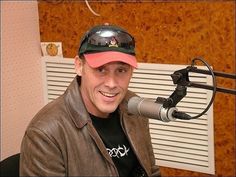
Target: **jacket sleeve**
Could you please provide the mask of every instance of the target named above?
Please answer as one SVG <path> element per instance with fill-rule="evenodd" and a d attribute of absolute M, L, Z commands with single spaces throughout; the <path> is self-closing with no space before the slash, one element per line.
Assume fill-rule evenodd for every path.
<path fill-rule="evenodd" d="M 64 165 L 62 155 L 59 148 L 57 147 L 55 142 L 52 138 L 47 136 L 45 133 L 38 129 L 34 128 L 29 128 L 26 132 L 23 138 L 23 140 L 21 146 L 20 167 L 20 176 L 65 176 L 66 174 Z"/>

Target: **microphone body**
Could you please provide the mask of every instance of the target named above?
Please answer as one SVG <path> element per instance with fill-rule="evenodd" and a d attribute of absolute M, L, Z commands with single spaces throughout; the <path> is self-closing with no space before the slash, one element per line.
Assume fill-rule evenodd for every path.
<path fill-rule="evenodd" d="M 163 104 L 157 102 L 153 102 L 153 100 L 139 97 L 132 97 L 128 102 L 128 112 L 131 113 L 135 115 L 139 115 L 150 118 L 159 120 L 165 122 L 173 121 L 177 118 L 173 117 L 173 112 L 175 112 L 178 110 L 174 107 L 169 108 L 165 108 L 164 109 Z"/>

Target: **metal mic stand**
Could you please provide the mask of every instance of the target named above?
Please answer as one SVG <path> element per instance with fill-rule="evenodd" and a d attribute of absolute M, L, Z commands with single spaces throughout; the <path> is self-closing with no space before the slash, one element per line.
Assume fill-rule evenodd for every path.
<path fill-rule="evenodd" d="M 175 107 L 179 101 L 181 101 L 187 93 L 187 87 L 192 87 L 205 89 L 209 90 L 213 90 L 213 92 L 212 97 L 210 102 L 203 112 L 196 116 L 192 117 L 187 114 L 183 112 L 175 111 L 173 112 L 173 116 L 180 119 L 186 119 L 184 120 L 194 119 L 199 117 L 202 115 L 209 109 L 213 102 L 215 97 L 216 91 L 226 93 L 232 94 L 236 95 L 236 90 L 218 87 L 216 85 L 216 80 L 215 76 L 218 76 L 231 79 L 236 79 L 236 75 L 235 74 L 231 74 L 220 72 L 213 71 L 211 68 L 203 59 L 199 58 L 194 58 L 192 61 L 192 65 L 180 70 L 175 71 L 171 76 L 174 84 L 178 84 L 175 90 L 170 96 L 170 97 L 166 99 L 167 98 L 158 97 L 155 102 L 162 103 L 164 108 L 168 108 Z M 202 84 L 191 82 L 189 79 L 189 72 L 199 73 L 204 74 L 211 75 L 213 79 L 213 86 Z M 199 60 L 202 62 L 207 66 L 208 70 L 203 70 L 198 68 L 194 66 L 194 61 Z"/>

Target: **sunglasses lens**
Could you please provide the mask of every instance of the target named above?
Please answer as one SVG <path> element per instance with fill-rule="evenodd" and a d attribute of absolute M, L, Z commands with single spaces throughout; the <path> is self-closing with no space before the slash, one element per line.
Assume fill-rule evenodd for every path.
<path fill-rule="evenodd" d="M 105 29 L 101 29 L 101 30 L 95 32 L 87 35 L 87 40 L 88 44 L 89 44 L 100 47 L 118 47 L 128 49 L 132 49 L 135 47 L 135 43 L 133 37 L 128 34 L 128 33 L 121 31 Z"/>

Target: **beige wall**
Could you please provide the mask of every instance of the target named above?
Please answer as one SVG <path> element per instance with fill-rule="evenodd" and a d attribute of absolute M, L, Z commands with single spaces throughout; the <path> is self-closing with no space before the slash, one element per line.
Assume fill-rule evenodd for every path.
<path fill-rule="evenodd" d="M 1 12 L 2 20 L 1 29 L 2 33 L 1 58 L 1 77 L 2 81 L 1 104 L 1 160 L 11 155 L 20 151 L 20 143 L 27 125 L 34 115 L 43 105 L 43 94 L 41 66 L 41 60 L 40 39 L 38 19 L 38 12 L 37 1 L 1 1 Z"/>

